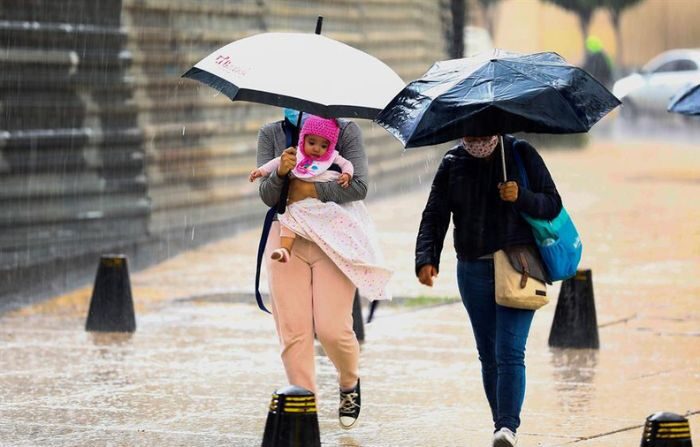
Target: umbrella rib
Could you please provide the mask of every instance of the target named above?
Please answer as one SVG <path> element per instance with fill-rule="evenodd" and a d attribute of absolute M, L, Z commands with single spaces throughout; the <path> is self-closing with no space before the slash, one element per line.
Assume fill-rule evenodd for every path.
<path fill-rule="evenodd" d="M 570 102 L 561 94 L 561 92 L 552 86 L 542 81 L 529 77 L 527 79 L 531 79 L 539 83 L 544 86 L 553 90 L 560 96 L 569 109 L 573 114 L 578 123 L 584 127 L 584 128 L 588 128 L 587 123 L 583 123 L 579 118 L 577 113 L 571 106 Z M 527 77 L 527 74 L 520 70 L 507 64 L 501 64 L 509 69 Z M 572 67 L 575 69 L 577 67 Z"/>
<path fill-rule="evenodd" d="M 417 119 L 416 118 L 415 123 L 412 127 L 411 131 L 408 135 L 406 142 L 412 137 L 418 128 L 420 124 L 421 121 L 426 114 L 432 107 L 434 103 L 434 101 L 430 101 L 429 105 L 428 106 L 425 110 L 424 109 L 420 115 L 421 119 Z"/>

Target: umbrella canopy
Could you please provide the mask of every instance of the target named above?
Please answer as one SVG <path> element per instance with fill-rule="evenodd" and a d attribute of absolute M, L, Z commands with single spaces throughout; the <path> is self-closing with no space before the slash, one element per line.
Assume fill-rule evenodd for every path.
<path fill-rule="evenodd" d="M 671 100 L 668 107 L 668 111 L 688 115 L 695 115 L 700 116 L 700 84 L 698 84 L 682 90 L 681 92 L 674 96 Z"/>
<path fill-rule="evenodd" d="M 399 76 L 388 66 L 373 56 L 342 43 L 319 34 L 289 33 L 263 33 L 239 40 L 222 47 L 200 61 L 182 76 L 200 81 L 222 92 L 233 100 L 242 100 L 282 107 L 286 107 L 329 118 L 338 117 L 349 117 L 373 119 L 405 85 Z"/>
<path fill-rule="evenodd" d="M 555 133 L 571 133 L 586 132 L 601 118 L 621 102 L 584 70 L 569 64 L 560 56 L 551 52 L 526 55 L 495 50 L 493 52 L 468 58 L 436 62 L 422 77 L 409 83 L 387 106 L 375 120 L 403 143 L 407 148 L 441 143 L 467 135 L 479 136 L 519 132 Z"/>

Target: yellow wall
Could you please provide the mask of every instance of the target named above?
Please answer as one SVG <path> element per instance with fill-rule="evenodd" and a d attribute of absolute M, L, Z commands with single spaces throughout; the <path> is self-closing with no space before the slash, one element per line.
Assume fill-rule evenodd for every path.
<path fill-rule="evenodd" d="M 627 64 L 639 65 L 644 63 L 656 54 L 667 49 L 676 48 L 700 48 L 700 0 L 647 0 L 638 7 L 630 10 L 623 18 L 622 26 L 625 45 L 625 60 Z"/>
<path fill-rule="evenodd" d="M 583 40 L 577 16 L 554 5 L 534 0 L 504 0 L 498 8 L 494 40 L 496 47 L 523 52 L 546 51 L 556 51 L 572 63 L 580 63 L 583 56 Z M 622 28 L 625 66 L 637 66 L 642 65 L 659 52 L 673 48 L 700 48 L 700 0 L 645 0 L 639 4 L 625 11 L 622 17 Z M 614 31 L 607 10 L 597 10 L 591 22 L 590 33 L 600 38 L 607 52 L 614 58 L 617 53 Z"/>

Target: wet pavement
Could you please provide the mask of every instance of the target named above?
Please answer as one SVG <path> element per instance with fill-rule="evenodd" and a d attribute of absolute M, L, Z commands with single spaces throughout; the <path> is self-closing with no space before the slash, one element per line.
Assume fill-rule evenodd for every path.
<path fill-rule="evenodd" d="M 285 384 L 272 318 L 256 309 L 251 294 L 258 233 L 255 229 L 178 256 L 131 276 L 137 315 L 137 332 L 131 335 L 85 333 L 84 328 L 91 286 L 39 304 L 0 316 L 0 446 L 259 446 L 271 391 Z M 520 446 L 638 446 L 645 417 L 659 410 L 688 414 L 695 444 L 700 446 L 700 224 L 700 148 L 679 143 L 600 141 L 583 151 L 545 151 L 544 157 L 584 241 L 583 268 L 592 268 L 601 346 L 600 350 L 552 350 L 546 345 L 556 303 L 537 312 L 528 344 L 528 388 L 522 419 Z M 447 240 L 441 274 L 434 289 L 420 287 L 413 274 L 413 251 L 416 229 L 428 190 L 424 187 L 412 193 L 371 203 L 369 207 L 377 225 L 388 264 L 398 272 L 391 284 L 399 303 L 380 307 L 376 320 L 366 327 L 366 341 L 362 347 L 363 409 L 359 427 L 347 432 L 338 428 L 335 418 L 337 396 L 334 369 L 319 348 L 318 363 L 321 434 L 326 446 L 490 446 L 490 414 L 481 388 L 479 366 L 466 314 L 457 299 L 454 254 Z"/>

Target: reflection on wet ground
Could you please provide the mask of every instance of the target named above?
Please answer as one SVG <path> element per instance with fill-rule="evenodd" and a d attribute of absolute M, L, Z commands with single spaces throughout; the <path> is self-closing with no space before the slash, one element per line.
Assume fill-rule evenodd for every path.
<path fill-rule="evenodd" d="M 598 355 L 598 351 L 591 349 L 569 349 L 551 348 L 551 361 L 555 382 L 555 386 L 562 410 L 574 414 L 585 414 L 593 398 L 594 384 Z"/>

